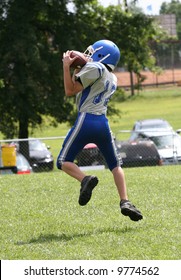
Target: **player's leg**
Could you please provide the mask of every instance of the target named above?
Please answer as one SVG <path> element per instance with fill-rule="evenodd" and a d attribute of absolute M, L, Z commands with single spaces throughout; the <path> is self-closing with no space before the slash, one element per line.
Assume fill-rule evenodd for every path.
<path fill-rule="evenodd" d="M 123 169 L 119 166 L 114 168 L 113 167 L 112 173 L 114 178 L 115 184 L 117 188 L 120 199 L 121 200 L 127 200 L 128 198 L 127 193 L 126 182 L 124 173 Z"/>
<path fill-rule="evenodd" d="M 81 206 L 83 206 L 87 204 L 91 198 L 93 190 L 98 183 L 98 178 L 95 176 L 86 176 L 85 173 L 83 173 L 77 165 L 72 162 L 64 162 L 62 165 L 62 170 L 79 181 L 80 183 L 81 181 L 81 186 L 79 199 L 78 201 Z"/>
<path fill-rule="evenodd" d="M 124 172 L 121 166 L 122 161 L 116 147 L 115 142 L 111 133 L 109 127 L 105 130 L 104 136 L 105 134 L 105 141 L 99 143 L 99 147 L 104 156 L 108 166 L 113 175 L 116 187 L 117 187 L 118 192 L 120 199 L 120 203 L 121 213 L 126 216 L 129 216 L 130 220 L 137 221 L 143 218 L 143 217 L 141 213 L 128 199 L 126 183 Z"/>
<path fill-rule="evenodd" d="M 83 206 L 87 204 L 91 198 L 92 194 L 92 191 L 94 188 L 98 183 L 98 178 L 95 176 L 86 176 L 86 174 L 80 170 L 80 168 L 73 162 L 76 156 L 81 149 L 88 143 L 90 130 L 90 124 L 87 128 L 86 115 L 85 113 L 79 115 L 76 122 L 74 127 L 70 130 L 64 142 L 61 150 L 57 159 L 57 167 L 65 172 L 69 175 L 81 182 L 81 186 L 79 200 L 79 204 Z"/>
<path fill-rule="evenodd" d="M 70 176 L 74 178 L 80 182 L 81 182 L 86 175 L 85 173 L 81 171 L 79 167 L 74 163 L 72 162 L 66 161 L 62 163 L 62 165 L 61 169 Z"/>
<path fill-rule="evenodd" d="M 118 192 L 120 197 L 120 205 L 121 213 L 126 216 L 129 216 L 131 220 L 136 221 L 141 220 L 143 217 L 141 213 L 128 199 L 126 185 L 125 176 L 122 168 L 120 167 L 115 167 L 112 171 L 114 178 L 115 183 L 117 187 Z"/>
<path fill-rule="evenodd" d="M 79 181 L 83 181 L 82 180 L 85 175 L 74 162 L 75 157 L 84 146 L 86 144 L 86 140 L 84 139 L 83 128 L 84 120 L 84 116 L 79 115 L 76 121 L 74 126 L 70 129 L 65 139 L 59 154 L 57 158 L 57 168 L 64 171 L 65 172 Z"/>

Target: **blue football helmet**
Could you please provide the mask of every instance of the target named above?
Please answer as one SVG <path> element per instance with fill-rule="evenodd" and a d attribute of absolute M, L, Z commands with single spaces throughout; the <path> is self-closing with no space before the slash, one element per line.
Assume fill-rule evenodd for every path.
<path fill-rule="evenodd" d="M 113 71 L 119 61 L 120 57 L 120 51 L 116 44 L 109 40 L 100 40 L 96 42 L 93 45 L 89 46 L 85 52 L 90 58 L 93 61 L 101 62 L 101 63 L 105 64 L 111 68 Z"/>

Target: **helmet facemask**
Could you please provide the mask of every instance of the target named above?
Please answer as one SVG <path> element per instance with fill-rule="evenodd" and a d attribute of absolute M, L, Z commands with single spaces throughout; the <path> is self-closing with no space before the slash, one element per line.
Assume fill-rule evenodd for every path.
<path fill-rule="evenodd" d="M 104 46 L 100 46 L 100 47 L 95 49 L 94 51 L 94 49 L 91 44 L 86 50 L 84 53 L 90 60 L 90 61 L 94 61 L 93 60 L 91 57 L 97 52 L 100 51 L 103 47 Z M 103 62 L 104 60 L 110 56 L 110 54 L 105 55 L 105 56 L 101 54 L 101 51 L 100 54 L 97 55 L 100 56 L 100 60 L 98 62 L 104 63 Z"/>
<path fill-rule="evenodd" d="M 85 56 L 89 59 L 87 60 L 91 62 L 93 61 L 91 57 L 93 55 L 94 51 L 94 50 L 91 45 L 88 47 L 87 48 L 84 52 Z"/>

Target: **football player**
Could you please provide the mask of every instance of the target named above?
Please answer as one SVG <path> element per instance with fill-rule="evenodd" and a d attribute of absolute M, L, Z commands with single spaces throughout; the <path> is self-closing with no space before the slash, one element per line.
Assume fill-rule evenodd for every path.
<path fill-rule="evenodd" d="M 71 58 L 71 51 L 68 51 L 63 54 L 63 59 L 64 85 L 66 96 L 72 96 L 76 95 L 76 102 L 78 113 L 74 126 L 70 130 L 67 135 L 57 159 L 57 167 L 80 182 L 81 186 L 80 190 L 79 203 L 82 206 L 86 205 L 91 198 L 93 189 L 95 188 L 98 183 L 98 178 L 92 175 L 88 176 L 73 162 L 76 156 L 84 147 L 87 143 L 95 143 L 102 153 L 106 161 L 108 167 L 113 175 L 115 184 L 117 188 L 120 199 L 120 203 L 121 213 L 134 221 L 140 221 L 143 217 L 141 213 L 128 199 L 125 177 L 121 166 L 122 160 L 116 148 L 115 142 L 106 115 L 108 102 L 115 91 L 117 86 L 117 79 L 113 72 L 120 58 L 120 50 L 114 42 L 107 40 L 99 40 L 89 47 L 85 53 L 85 59 L 87 63 L 79 70 L 75 70 L 73 75 L 71 75 L 71 65 L 76 58 Z"/>

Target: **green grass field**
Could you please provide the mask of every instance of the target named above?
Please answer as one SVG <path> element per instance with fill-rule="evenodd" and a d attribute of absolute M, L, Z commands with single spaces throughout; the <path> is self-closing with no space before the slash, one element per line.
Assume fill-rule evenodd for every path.
<path fill-rule="evenodd" d="M 75 259 L 96 260 L 114 260 L 118 259 L 131 260 L 181 260 L 181 166 L 175 165 L 173 166 L 130 168 L 124 169 L 126 177 L 129 198 L 143 213 L 144 219 L 138 222 L 134 222 L 120 214 L 118 195 L 111 174 L 107 169 L 92 172 L 99 177 L 100 182 L 93 192 L 93 197 L 87 206 L 81 207 L 77 204 L 80 188 L 79 183 L 62 172 L 39 173 L 30 175 L 0 175 L 0 207 L 1 211 L 0 220 L 0 259 L 24 259 L 71 260 Z M 181 127 L 180 117 L 181 113 L 181 89 L 176 87 L 171 89 L 148 90 L 142 93 L 137 97 L 116 105 L 121 107 L 122 119 L 111 118 L 111 125 L 114 132 L 120 129 L 130 129 L 136 119 L 151 117 L 162 117 L 168 120 L 175 129 Z M 48 128 L 43 131 L 36 131 L 34 136 L 42 137 L 49 136 L 61 136 L 66 134 L 67 125 L 60 125 L 57 129 Z M 57 150 L 57 143 L 52 142 L 53 151 Z"/>
<path fill-rule="evenodd" d="M 176 260 L 181 258 L 181 189 L 181 177 L 180 166 L 172 166 L 168 167 L 161 167 L 135 168 L 125 169 L 129 198 L 143 213 L 144 219 L 138 222 L 134 222 L 120 213 L 118 197 L 111 174 L 108 170 L 94 172 L 99 178 L 100 182 L 94 191 L 92 199 L 87 206 L 82 207 L 78 206 L 79 184 L 61 172 L 44 173 L 29 175 L 5 175 L 1 177 L 0 198 L 1 211 L 0 224 L 1 239 L 0 237 L 1 259 L 83 259 L 90 260 L 123 259 L 127 260 L 131 259 L 146 260 L 155 259 L 168 260 Z"/>

